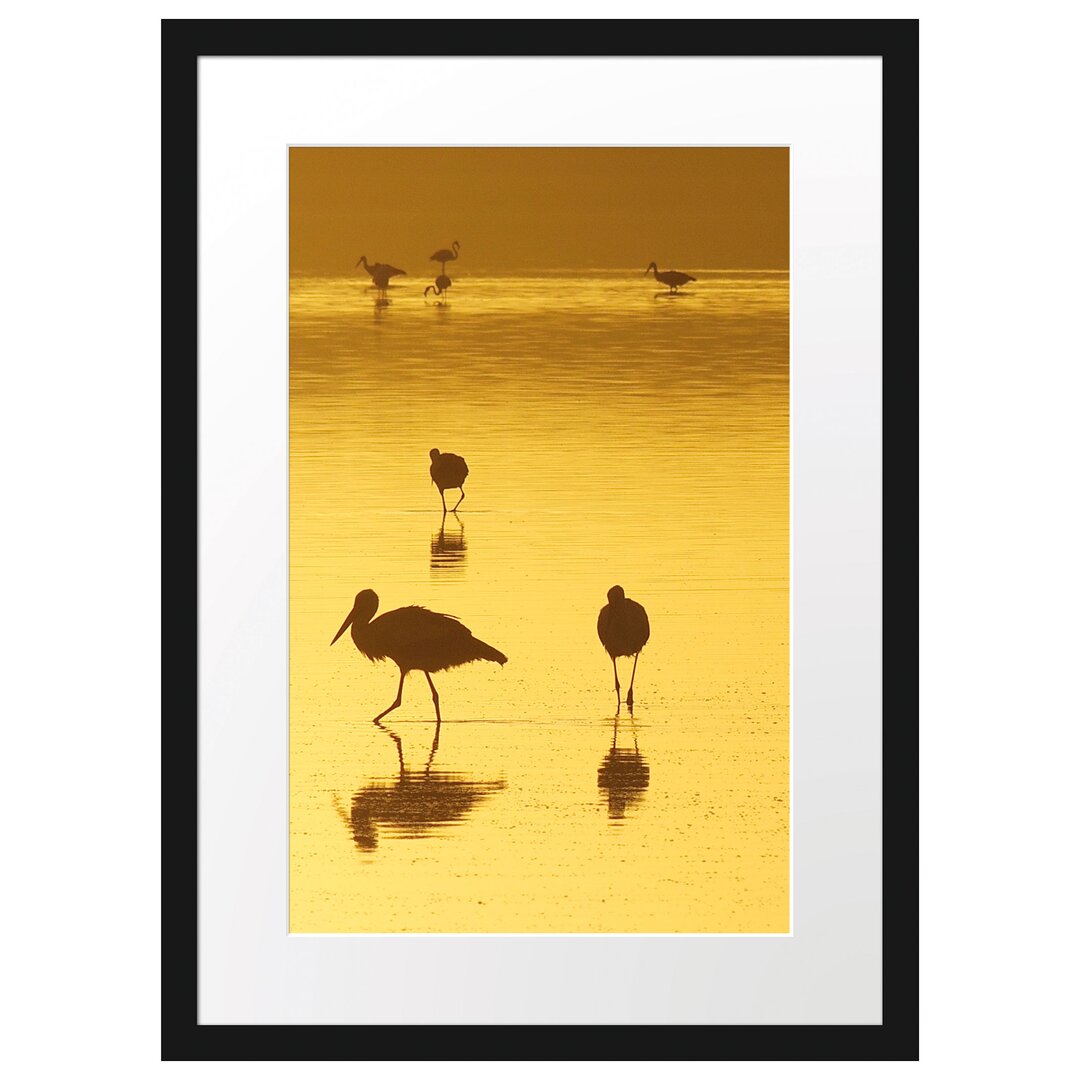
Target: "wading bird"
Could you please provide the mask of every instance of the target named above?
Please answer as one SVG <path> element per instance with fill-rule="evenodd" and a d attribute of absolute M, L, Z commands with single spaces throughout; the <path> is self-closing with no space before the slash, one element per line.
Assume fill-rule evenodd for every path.
<path fill-rule="evenodd" d="M 696 278 L 683 272 L 670 270 L 659 273 L 656 262 L 651 262 L 645 272 L 645 277 L 652 271 L 657 281 L 668 286 L 670 292 L 674 293 L 681 286 L 692 281 L 696 281 Z"/>
<path fill-rule="evenodd" d="M 434 291 L 436 296 L 441 296 L 447 291 L 452 284 L 451 278 L 444 274 L 440 274 L 435 280 L 434 285 L 427 286 L 424 291 L 425 298 L 429 291 Z"/>
<path fill-rule="evenodd" d="M 621 702 L 616 658 L 620 656 L 634 656 L 630 687 L 626 699 L 629 711 L 633 713 L 633 685 L 639 653 L 651 636 L 647 613 L 642 605 L 626 597 L 622 586 L 615 585 L 607 593 L 608 603 L 599 612 L 597 627 L 599 639 L 612 660 L 615 678 L 615 689 L 617 696 L 617 716 Z"/>
<path fill-rule="evenodd" d="M 430 260 L 440 262 L 444 274 L 445 272 L 445 262 L 455 260 L 458 256 L 460 246 L 458 241 L 454 240 L 452 244 L 452 249 L 440 249 L 430 256 Z"/>
<path fill-rule="evenodd" d="M 444 493 L 445 489 L 459 489 L 462 493 L 452 512 L 457 510 L 464 498 L 463 484 L 469 472 L 467 464 L 462 457 L 451 453 L 442 453 L 436 448 L 432 448 L 429 453 L 431 464 L 429 472 L 433 483 L 438 487 L 442 501 L 444 515 L 447 511 Z"/>
<path fill-rule="evenodd" d="M 389 281 L 390 277 L 395 276 L 392 272 L 392 268 L 384 267 L 380 267 L 372 276 L 373 283 L 384 298 Z"/>
<path fill-rule="evenodd" d="M 350 626 L 352 639 L 358 651 L 371 660 L 392 659 L 401 670 L 396 700 L 373 719 L 375 723 L 400 706 L 405 675 L 412 670 L 423 670 L 431 690 L 437 721 L 441 725 L 439 697 L 430 674 L 482 659 L 505 664 L 508 658 L 503 653 L 477 638 L 454 616 L 438 613 L 419 606 L 409 606 L 392 610 L 372 620 L 380 602 L 374 590 L 366 589 L 356 595 L 353 607 L 331 642 L 332 646 Z"/>
<path fill-rule="evenodd" d="M 407 275 L 405 271 L 387 264 L 377 263 L 369 264 L 363 254 L 355 265 L 358 267 L 362 265 L 372 278 L 375 285 L 380 289 L 385 289 L 390 278 L 394 276 L 402 276 Z"/>

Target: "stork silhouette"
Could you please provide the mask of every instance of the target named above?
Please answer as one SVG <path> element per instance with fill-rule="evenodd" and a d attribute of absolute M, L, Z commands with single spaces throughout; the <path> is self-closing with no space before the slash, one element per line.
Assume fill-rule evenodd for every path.
<path fill-rule="evenodd" d="M 358 267 L 362 265 L 371 277 L 374 284 L 380 291 L 384 292 L 391 277 L 407 275 L 405 271 L 389 264 L 377 263 L 368 264 L 365 254 L 354 264 Z"/>
<path fill-rule="evenodd" d="M 694 277 L 679 271 L 671 270 L 660 272 L 655 262 L 651 262 L 645 272 L 645 277 L 652 271 L 656 280 L 669 287 L 669 292 L 674 293 L 681 286 L 689 282 L 698 280 Z"/>
<path fill-rule="evenodd" d="M 432 693 L 437 723 L 441 724 L 440 699 L 430 674 L 482 659 L 504 664 L 508 659 L 505 654 L 477 638 L 455 616 L 434 612 L 416 605 L 391 610 L 372 620 L 380 602 L 374 590 L 364 589 L 356 595 L 353 607 L 332 640 L 331 646 L 351 627 L 351 637 L 357 649 L 371 660 L 391 659 L 399 666 L 400 678 L 395 701 L 372 720 L 377 723 L 390 712 L 400 707 L 405 676 L 411 670 L 423 671 Z"/>
<path fill-rule="evenodd" d="M 617 698 L 616 717 L 621 706 L 620 691 L 616 658 L 620 656 L 634 656 L 634 662 L 629 690 L 626 699 L 627 708 L 633 713 L 633 686 L 639 654 L 649 639 L 650 629 L 647 613 L 642 605 L 626 597 L 622 586 L 615 585 L 607 593 L 608 603 L 600 610 L 597 622 L 597 631 L 601 642 L 612 660 Z"/>
<path fill-rule="evenodd" d="M 429 472 L 433 483 L 438 487 L 442 503 L 444 515 L 447 511 L 444 493 L 445 489 L 459 489 L 461 493 L 460 498 L 450 512 L 456 512 L 464 498 L 463 484 L 469 472 L 468 466 L 463 458 L 453 453 L 441 453 L 436 447 L 428 451 L 431 462 Z"/>

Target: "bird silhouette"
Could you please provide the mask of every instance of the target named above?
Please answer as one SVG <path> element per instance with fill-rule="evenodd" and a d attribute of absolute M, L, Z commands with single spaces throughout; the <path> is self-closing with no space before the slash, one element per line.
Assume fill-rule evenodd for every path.
<path fill-rule="evenodd" d="M 373 283 L 380 292 L 385 294 L 390 279 L 394 274 L 391 268 L 382 267 L 377 272 L 372 275 Z"/>
<path fill-rule="evenodd" d="M 372 620 L 380 602 L 374 590 L 366 589 L 356 595 L 353 607 L 331 642 L 331 647 L 350 626 L 352 639 L 358 651 L 372 660 L 392 659 L 400 669 L 400 679 L 395 701 L 373 719 L 376 724 L 386 715 L 400 706 L 405 675 L 412 670 L 423 671 L 431 689 L 437 722 L 441 724 L 439 696 L 431 678 L 432 673 L 463 665 L 478 659 L 490 660 L 503 665 L 508 659 L 505 654 L 477 638 L 454 616 L 435 612 L 416 605 L 391 610 Z"/>
<path fill-rule="evenodd" d="M 698 280 L 694 277 L 679 271 L 671 270 L 660 272 L 655 262 L 651 262 L 645 272 L 645 277 L 652 271 L 656 280 L 669 287 L 669 292 L 674 293 L 681 286 L 689 282 Z"/>
<path fill-rule="evenodd" d="M 440 274 L 436 279 L 434 285 L 427 286 L 424 291 L 425 298 L 429 291 L 434 291 L 436 296 L 441 296 L 447 291 L 452 284 L 451 279 L 445 274 Z"/>
<path fill-rule="evenodd" d="M 429 471 L 432 481 L 439 489 L 444 515 L 447 511 L 444 493 L 445 489 L 459 488 L 461 495 L 451 512 L 455 512 L 465 498 L 463 484 L 469 472 L 468 466 L 462 457 L 451 453 L 441 453 L 436 447 L 429 451 L 431 462 Z"/>
<path fill-rule="evenodd" d="M 430 256 L 430 260 L 440 262 L 444 274 L 445 272 L 445 262 L 455 260 L 458 256 L 460 246 L 457 240 L 453 240 L 452 249 L 441 249 L 437 251 Z"/>
<path fill-rule="evenodd" d="M 639 653 L 649 639 L 650 629 L 647 613 L 642 605 L 626 597 L 622 586 L 615 585 L 607 593 L 608 603 L 600 610 L 597 622 L 597 631 L 600 640 L 613 662 L 617 700 L 617 716 L 621 705 L 620 690 L 616 658 L 620 656 L 634 656 L 630 687 L 626 699 L 627 708 L 633 713 L 633 685 Z"/>
<path fill-rule="evenodd" d="M 366 256 L 362 255 L 355 265 L 358 267 L 362 265 L 372 278 L 374 284 L 381 290 L 385 290 L 391 277 L 407 275 L 405 271 L 387 264 L 378 263 L 368 264 Z"/>

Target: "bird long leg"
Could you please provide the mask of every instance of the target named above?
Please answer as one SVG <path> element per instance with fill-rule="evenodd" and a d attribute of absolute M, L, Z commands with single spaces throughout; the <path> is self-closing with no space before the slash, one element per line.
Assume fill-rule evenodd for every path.
<path fill-rule="evenodd" d="M 424 672 L 432 692 L 432 699 L 434 704 L 437 720 L 437 729 L 441 724 L 441 717 L 439 705 L 439 695 L 432 681 L 429 672 Z"/>
<path fill-rule="evenodd" d="M 373 719 L 373 723 L 378 724 L 381 719 L 390 712 L 401 706 L 402 694 L 405 672 L 401 671 L 398 689 L 396 699 L 389 707 L 379 714 Z"/>
<path fill-rule="evenodd" d="M 465 499 L 465 494 L 463 488 L 463 484 L 459 488 L 461 493 L 458 501 L 453 508 L 452 512 L 456 513 L 457 510 L 461 503 Z"/>
<path fill-rule="evenodd" d="M 444 489 L 440 488 L 439 491 L 442 502 L 443 512 L 443 516 L 445 517 L 447 510 L 444 493 Z"/>
<path fill-rule="evenodd" d="M 616 717 L 618 717 L 621 704 L 621 689 L 618 677 L 616 658 L 612 657 L 615 683 L 615 690 L 617 697 L 617 704 Z"/>
<path fill-rule="evenodd" d="M 640 653 L 635 653 L 630 686 L 626 701 L 632 717 L 633 714 L 633 684 L 636 673 L 636 667 Z"/>

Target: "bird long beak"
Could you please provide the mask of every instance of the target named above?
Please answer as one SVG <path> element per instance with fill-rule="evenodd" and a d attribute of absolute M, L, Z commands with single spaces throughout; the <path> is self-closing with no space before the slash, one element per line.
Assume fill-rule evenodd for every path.
<path fill-rule="evenodd" d="M 331 647 L 339 639 L 348 627 L 352 624 L 354 618 L 354 614 L 351 610 L 331 642 Z"/>

